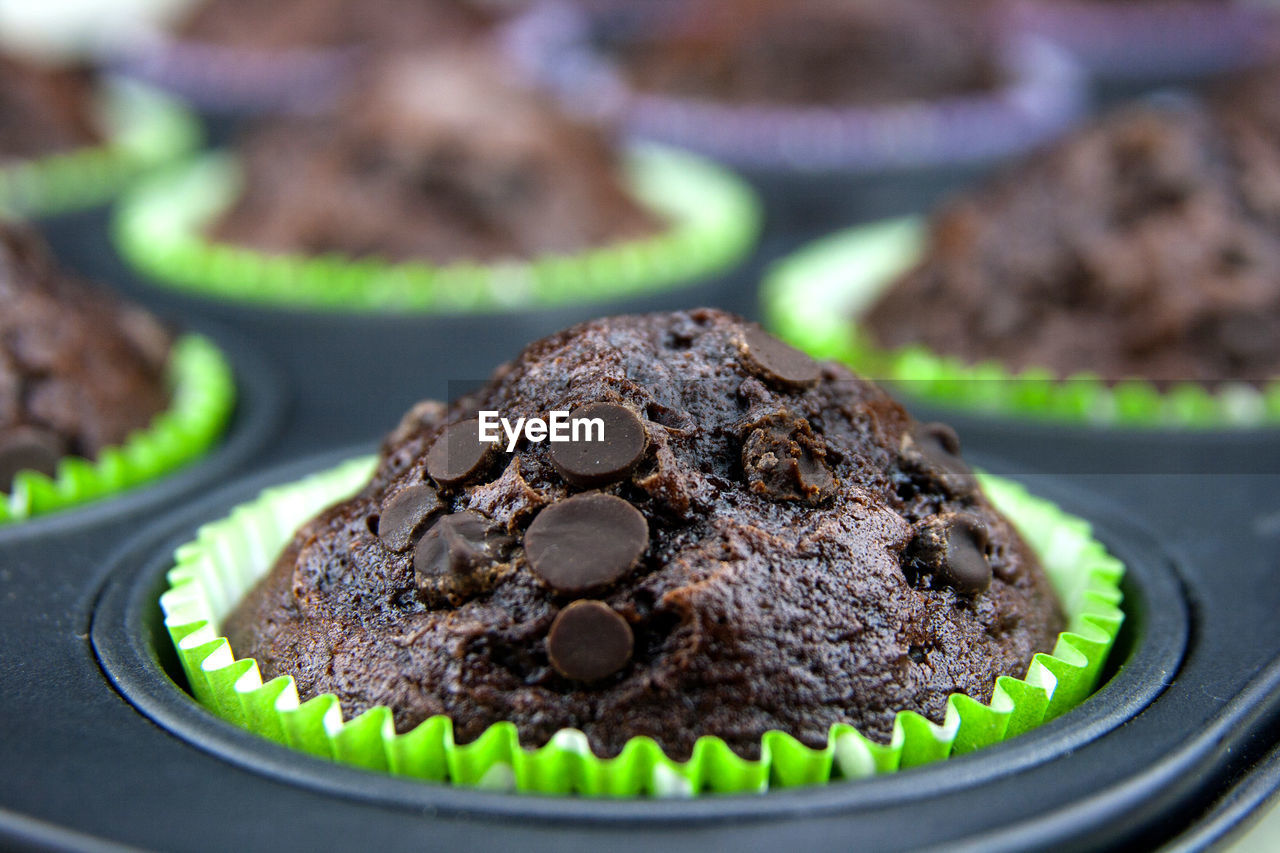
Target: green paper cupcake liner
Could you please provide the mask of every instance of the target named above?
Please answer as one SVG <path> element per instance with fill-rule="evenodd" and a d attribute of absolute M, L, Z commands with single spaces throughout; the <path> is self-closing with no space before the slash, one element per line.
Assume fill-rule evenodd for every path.
<path fill-rule="evenodd" d="M 118 246 L 127 259 L 163 286 L 234 300 L 324 310 L 415 313 L 466 313 L 566 304 L 589 300 L 615 299 L 688 284 L 734 265 L 752 249 L 760 229 L 761 209 L 752 191 L 734 175 L 698 157 L 657 146 L 637 146 L 628 153 L 627 172 L 636 197 L 670 224 L 664 233 L 570 255 L 549 255 L 532 260 L 436 265 L 425 262 L 392 263 L 334 255 L 270 254 L 208 240 L 203 229 L 233 202 L 243 178 L 235 160 L 227 154 L 208 156 L 147 181 L 123 200 L 115 227 Z"/>
<path fill-rule="evenodd" d="M 200 143 L 201 131 L 194 116 L 175 100 L 141 85 L 115 79 L 104 86 L 101 108 L 107 139 L 103 144 L 45 156 L 37 159 L 10 161 L 0 159 L 0 210 L 11 216 L 49 216 L 106 203 L 144 172 L 170 162 L 192 151 Z"/>
<path fill-rule="evenodd" d="M 741 759 L 718 737 L 700 737 L 689 761 L 671 760 L 651 738 L 633 737 L 615 759 L 595 757 L 583 732 L 566 728 L 537 750 L 521 747 L 514 724 L 497 722 L 472 743 L 456 744 L 448 717 L 430 718 L 408 733 L 395 734 L 390 709 L 380 706 L 346 721 L 335 695 L 324 695 L 301 703 L 292 677 L 281 676 L 264 684 L 254 659 L 236 659 L 219 626 L 240 599 L 267 572 L 295 529 L 317 512 L 359 490 L 368 480 L 377 461 L 367 456 L 266 492 L 199 530 L 196 539 L 178 548 L 161 602 L 166 624 L 196 700 L 221 718 L 284 745 L 327 759 L 406 777 L 479 788 L 600 797 L 690 796 L 703 792 L 761 792 L 771 789 L 824 784 L 833 779 L 869 777 L 966 753 L 1022 733 L 1075 707 L 1091 693 L 1123 619 L 1119 582 L 1125 567 L 1092 537 L 1089 525 L 1008 481 L 981 474 L 982 485 L 993 502 L 1011 518 L 1043 562 L 1069 620 L 1052 654 L 1037 654 L 1024 678 L 999 677 L 990 704 L 952 694 L 941 726 L 912 711 L 899 712 L 889 745 L 868 740 L 847 724 L 832 726 L 826 748 L 813 750 L 778 730 L 764 734 L 760 760 Z"/>
<path fill-rule="evenodd" d="M 105 448 L 95 461 L 69 455 L 60 460 L 54 477 L 33 471 L 21 471 L 15 476 L 10 494 L 0 493 L 0 526 L 89 503 L 159 478 L 203 455 L 221 436 L 234 406 L 236 394 L 232 369 L 216 346 L 202 336 L 188 335 L 176 340 L 170 357 L 169 376 L 172 397 L 170 407 L 155 417 L 149 426 L 132 434 L 121 445 Z"/>
<path fill-rule="evenodd" d="M 1215 429 L 1256 427 L 1280 423 L 1280 380 L 1270 381 L 1261 389 L 1243 382 L 1224 383 L 1214 389 L 1186 380 L 1161 389 L 1147 379 L 1129 378 L 1113 383 L 1086 372 L 1059 379 L 1046 369 L 1029 369 L 1016 373 L 994 360 L 973 364 L 914 345 L 892 350 L 877 348 L 857 320 L 892 282 L 913 266 L 924 250 L 927 234 L 924 219 L 910 217 L 861 226 L 820 240 L 779 262 L 766 275 L 761 296 L 768 325 L 780 336 L 817 357 L 842 361 L 870 378 L 896 385 L 911 397 L 958 409 L 1048 421 L 1139 428 Z"/>

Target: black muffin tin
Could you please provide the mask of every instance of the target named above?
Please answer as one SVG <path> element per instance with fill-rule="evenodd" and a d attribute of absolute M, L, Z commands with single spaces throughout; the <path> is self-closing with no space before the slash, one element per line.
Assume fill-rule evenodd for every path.
<path fill-rule="evenodd" d="M 319 761 L 243 732 L 201 710 L 187 694 L 156 603 L 174 546 L 265 486 L 294 479 L 374 447 L 411 403 L 425 396 L 448 397 L 479 381 L 527 342 L 575 320 L 608 312 L 714 304 L 754 314 L 754 283 L 763 264 L 805 237 L 776 230 L 751 262 L 732 275 L 652 298 L 551 310 L 446 319 L 311 314 L 238 306 L 161 291 L 136 280 L 110 251 L 103 212 L 95 211 L 44 225 L 61 258 L 187 327 L 212 335 L 235 361 L 241 400 L 227 443 L 200 464 L 159 484 L 102 504 L 0 531 L 0 848 L 89 849 L 116 843 L 157 849 L 372 849 L 581 850 L 992 849 L 1118 849 L 1172 842 L 1198 848 L 1221 840 L 1280 785 L 1280 436 L 1266 432 L 1187 437 L 1034 427 L 982 418 L 955 418 L 974 458 L 1095 523 L 1098 535 L 1129 567 L 1124 584 L 1127 619 L 1102 689 L 1078 709 L 1017 739 L 971 755 L 873 780 L 755 796 L 709 796 L 686 801 L 608 801 L 494 794 L 393 778 Z"/>

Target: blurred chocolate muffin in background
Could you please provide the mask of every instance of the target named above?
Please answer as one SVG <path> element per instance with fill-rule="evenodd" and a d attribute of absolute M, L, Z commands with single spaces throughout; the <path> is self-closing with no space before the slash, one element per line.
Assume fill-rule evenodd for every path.
<path fill-rule="evenodd" d="M 1098 3 L 1104 5 L 1135 5 L 1158 6 L 1198 4 L 1210 6 L 1217 5 L 1226 6 L 1239 0 L 1083 0 L 1087 3 Z M 1082 0 L 1071 0 L 1072 3 L 1080 3 Z"/>
<path fill-rule="evenodd" d="M 1280 375 L 1280 108 L 1280 75 L 1274 68 L 1230 81 L 1206 100 L 1155 100 L 1122 108 L 1079 130 L 934 215 L 924 259 L 888 291 L 866 320 L 878 346 L 897 347 L 915 343 L 971 363 L 993 358 L 1012 369 L 1047 368 L 1060 377 L 1088 371 L 1111 381 L 1136 376 L 1161 382 L 1245 379 L 1260 382 Z"/>
<path fill-rule="evenodd" d="M 172 344 L 171 335 L 148 314 L 80 282 L 58 270 L 37 236 L 25 227 L 0 222 L 0 493 L 9 491 L 14 475 L 25 469 L 52 475 L 60 458 L 71 455 L 94 459 L 104 448 L 122 443 L 132 432 L 145 427 L 170 403 L 166 369 Z"/>
<path fill-rule="evenodd" d="M 1280 60 L 1275 60 L 1247 72 L 1222 77 L 1207 87 L 1207 96 L 1218 114 L 1228 119 L 1236 132 L 1246 134 L 1259 133 L 1264 135 L 1268 144 L 1280 151 Z"/>
<path fill-rule="evenodd" d="M 997 33 L 985 19 L 985 2 L 940 2 L 936 0 L 899 0 L 890 4 L 871 0 L 694 0 L 686 4 L 664 4 L 664 14 L 655 21 L 655 31 L 613 43 L 627 76 L 636 90 L 715 99 L 732 103 L 825 104 L 877 104 L 991 90 L 1002 82 L 997 60 Z"/>
<path fill-rule="evenodd" d="M 394 260 L 420 259 L 441 262 L 533 256 L 550 252 L 571 252 L 656 232 L 661 224 L 628 194 L 620 162 L 605 135 L 596 128 L 575 122 L 513 76 L 499 56 L 476 44 L 434 50 L 430 54 L 395 53 L 366 68 L 338 108 L 324 117 L 267 120 L 249 134 L 241 148 L 245 175 L 243 195 L 212 229 L 213 238 L 272 252 L 337 253 Z"/>
<path fill-rule="evenodd" d="M 94 145 L 102 142 L 104 134 L 96 114 L 95 88 L 91 73 L 83 69 L 48 65 L 9 54 L 0 54 L 0 165 L 6 159 L 28 159 Z"/>
<path fill-rule="evenodd" d="M 1013 24 L 1064 47 L 1086 68 L 1104 99 L 1117 99 L 1160 85 L 1179 85 L 1255 66 L 1274 53 L 1280 34 L 1280 8 L 1270 0 L 1012 0 L 1010 8 Z"/>
<path fill-rule="evenodd" d="M 868 0 L 698 0 L 624 4 L 602 0 L 583 0 L 584 9 L 554 3 L 538 4 L 504 31 L 515 59 L 575 109 L 608 119 L 634 138 L 685 148 L 740 170 L 767 199 L 770 230 L 791 242 L 829 232 L 836 226 L 925 208 L 932 200 L 993 163 L 1026 150 L 1072 124 L 1086 102 L 1079 70 L 1066 53 L 1005 23 L 998 0 L 906 0 L 887 4 Z"/>
<path fill-rule="evenodd" d="M 274 0 L 268 3 L 257 0 L 204 0 L 178 25 L 177 36 L 195 42 L 262 50 L 297 48 L 417 46 L 436 44 L 481 33 L 496 20 L 497 8 L 486 3 L 466 0 Z"/>

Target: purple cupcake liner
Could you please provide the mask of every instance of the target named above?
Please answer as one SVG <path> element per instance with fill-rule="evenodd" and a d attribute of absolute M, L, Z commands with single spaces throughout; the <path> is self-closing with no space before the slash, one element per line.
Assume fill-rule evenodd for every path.
<path fill-rule="evenodd" d="M 1042 39 L 1015 32 L 1005 40 L 1000 59 L 1010 82 L 993 92 L 880 106 L 814 107 L 724 104 L 702 99 L 642 93 L 631 90 L 619 69 L 592 47 L 588 17 L 568 6 L 550 2 L 536 6 L 508 27 L 503 38 L 515 60 L 559 94 L 574 112 L 615 124 L 632 136 L 690 149 L 736 166 L 759 169 L 862 172 L 980 163 L 1025 150 L 1062 130 L 1083 113 L 1087 101 L 1081 70 L 1065 52 Z"/>
<path fill-rule="evenodd" d="M 149 33 L 112 61 L 115 70 L 175 94 L 201 108 L 215 112 L 241 114 L 272 112 L 310 113 L 320 111 L 332 103 L 348 70 L 359 60 L 358 48 L 296 48 L 279 51 L 265 51 L 179 39 L 160 33 Z"/>
<path fill-rule="evenodd" d="M 1057 44 L 1072 53 L 1090 73 L 1116 79 L 1199 76 L 1244 67 L 1275 51 L 1280 45 L 1280 10 L 1242 3 L 1209 2 L 1205 0 L 1169 0 L 1139 4 L 1102 3 L 1085 0 L 1021 0 L 1014 17 L 1021 27 Z"/>

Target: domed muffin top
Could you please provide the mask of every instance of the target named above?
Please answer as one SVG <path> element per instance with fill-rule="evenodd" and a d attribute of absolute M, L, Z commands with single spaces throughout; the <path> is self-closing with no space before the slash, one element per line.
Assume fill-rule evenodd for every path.
<path fill-rule="evenodd" d="M 8 492 L 14 473 L 26 469 L 52 474 L 58 459 L 68 454 L 94 458 L 103 448 L 123 442 L 132 431 L 146 427 L 154 416 L 168 406 L 167 365 L 172 338 L 150 315 L 73 279 L 56 268 L 38 238 L 28 228 L 0 222 L 0 492 Z"/>
<path fill-rule="evenodd" d="M 323 118 L 274 120 L 258 128 L 243 144 L 246 178 L 240 199 L 213 228 L 214 238 L 270 251 L 324 253 L 439 262 L 535 257 L 546 253 L 569 253 L 652 234 L 660 223 L 631 197 L 620 163 L 604 134 L 563 114 L 547 99 L 513 78 L 500 57 L 476 44 L 430 52 L 391 54 L 366 70 L 337 111 Z"/>
<path fill-rule="evenodd" d="M 816 747 L 834 722 L 851 722 L 871 737 L 887 739 L 897 710 L 914 709 L 940 720 L 948 694 L 959 691 L 985 701 L 1000 674 L 1022 675 L 1034 652 L 1051 649 L 1062 619 L 1041 567 L 1018 535 L 984 498 L 948 427 L 917 423 L 880 390 L 833 364 L 820 364 L 730 314 L 700 310 L 593 321 L 536 342 L 481 389 L 448 405 L 422 402 L 386 440 L 377 472 L 363 490 L 305 525 L 224 626 L 236 655 L 256 657 L 265 677 L 291 673 L 304 697 L 335 692 L 348 715 L 387 704 L 402 732 L 435 713 L 448 715 L 461 742 L 500 720 L 515 722 L 525 744 L 542 744 L 563 727 L 579 727 L 599 754 L 615 754 L 632 735 L 653 736 L 672 756 L 687 757 L 699 735 L 718 735 L 742 755 L 757 755 L 762 733 L 779 728 Z M 481 431 L 497 422 L 498 442 Z"/>
<path fill-rule="evenodd" d="M 878 344 L 891 347 L 914 343 L 973 362 L 993 358 L 1015 370 L 1042 366 L 1061 376 L 1088 371 L 1111 381 L 1137 376 L 1162 382 L 1242 379 L 1262 382 L 1280 374 L 1280 181 L 1280 121 L 1274 116 L 1280 77 L 1274 73 L 1236 84 L 1230 98 L 1155 102 L 1123 108 L 1077 131 L 979 189 L 953 201 L 932 218 L 926 252 L 919 264 L 891 287 L 868 315 L 867 324 Z"/>

